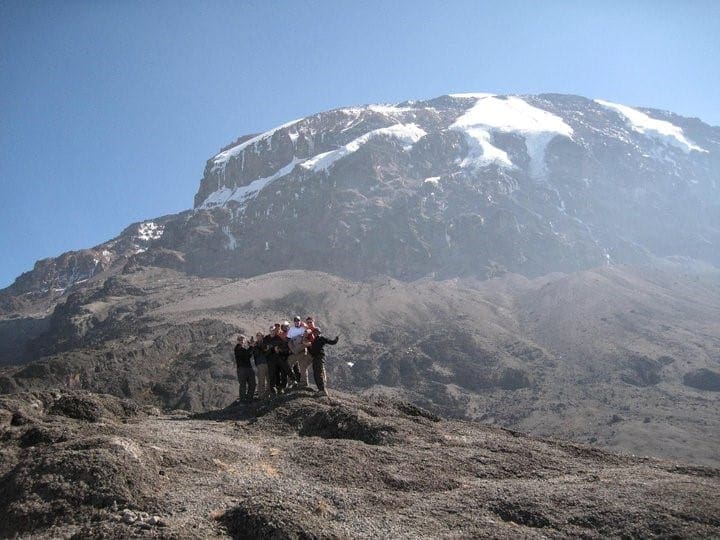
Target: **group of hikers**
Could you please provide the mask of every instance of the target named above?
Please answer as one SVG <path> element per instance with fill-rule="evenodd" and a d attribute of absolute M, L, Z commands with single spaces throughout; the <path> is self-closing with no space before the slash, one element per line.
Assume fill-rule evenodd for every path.
<path fill-rule="evenodd" d="M 312 366 L 315 383 L 317 387 L 318 395 L 327 396 L 324 345 L 336 345 L 340 336 L 330 339 L 326 338 L 315 324 L 313 317 L 307 316 L 304 322 L 299 316 L 294 316 L 292 325 L 287 321 L 271 326 L 268 334 L 258 332 L 249 338 L 242 334 L 237 337 L 237 343 L 234 349 L 239 385 L 239 401 L 250 402 L 255 397 L 257 388 L 257 399 L 263 400 L 272 395 L 286 392 L 289 388 L 308 388 L 308 368 Z"/>

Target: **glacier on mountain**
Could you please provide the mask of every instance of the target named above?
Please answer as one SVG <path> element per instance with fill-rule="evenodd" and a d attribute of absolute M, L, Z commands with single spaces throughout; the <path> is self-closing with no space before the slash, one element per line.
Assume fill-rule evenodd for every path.
<path fill-rule="evenodd" d="M 375 137 L 384 136 L 393 137 L 406 144 L 405 149 L 408 149 L 421 138 L 426 135 L 425 131 L 414 124 L 397 124 L 392 126 L 378 129 L 369 132 L 355 139 L 349 143 L 338 149 L 323 153 L 307 160 L 300 166 L 306 169 L 316 171 L 325 171 L 337 161 L 343 157 L 355 152 L 362 146 Z"/>
<path fill-rule="evenodd" d="M 459 95 L 454 96 L 471 97 L 478 96 L 475 104 L 452 124 L 449 128 L 465 133 L 470 152 L 461 162 L 461 166 L 478 168 L 493 163 L 509 168 L 515 167 L 506 152 L 492 144 L 492 135 L 494 131 L 509 133 L 519 133 L 524 136 L 530 163 L 531 174 L 537 176 L 543 174 L 545 150 L 551 139 L 558 135 L 572 138 L 573 130 L 563 119 L 547 111 L 534 107 L 519 97 L 498 98 L 491 95 L 475 94 Z"/>
<path fill-rule="evenodd" d="M 572 120 L 536 106 L 532 97 L 500 96 L 489 93 L 456 93 L 448 96 L 457 100 L 454 115 L 441 125 L 442 118 L 433 102 L 408 102 L 398 105 L 379 104 L 335 109 L 329 113 L 349 116 L 340 120 L 339 135 L 355 129 L 361 133 L 348 142 L 341 138 L 335 147 L 320 153 L 312 151 L 316 144 L 323 145 L 323 139 L 314 140 L 315 124 L 321 116 L 316 115 L 283 124 L 221 152 L 211 159 L 211 176 L 217 183 L 216 189 L 206 194 L 198 205 L 199 209 L 222 206 L 231 201 L 245 203 L 272 182 L 288 175 L 298 166 L 297 172 L 326 173 L 339 161 L 357 151 L 376 137 L 389 137 L 400 141 L 406 151 L 430 132 L 454 131 L 464 136 L 468 153 L 456 155 L 455 166 L 464 169 L 479 169 L 494 164 L 509 171 L 524 167 L 501 134 L 517 137 L 524 145 L 529 160 L 527 170 L 532 178 L 543 178 L 547 175 L 546 154 L 548 144 L 556 137 L 584 140 L 584 135 L 577 135 L 565 119 Z M 269 176 L 252 179 L 245 186 L 234 186 L 235 180 L 225 177 L 225 164 L 234 157 L 245 159 L 247 151 L 255 152 L 272 151 L 273 135 L 284 129 L 291 143 L 292 159 Z M 681 128 L 669 122 L 652 118 L 647 114 L 632 108 L 601 100 L 594 102 L 615 113 L 632 131 L 640 133 L 659 143 L 658 152 L 669 145 L 688 153 L 692 151 L 707 152 L 685 136 Z M 296 147 L 301 134 L 307 142 L 305 146 Z M 632 144 L 622 133 L 618 132 L 615 137 Z M 377 128 L 385 122 L 377 115 L 394 124 Z"/>
<path fill-rule="evenodd" d="M 228 161 L 233 157 L 238 155 L 247 148 L 256 145 L 258 142 L 269 139 L 279 130 L 295 125 L 303 119 L 297 119 L 283 124 L 249 139 L 218 154 L 213 159 L 213 170 L 224 168 Z"/>
<path fill-rule="evenodd" d="M 200 208 L 209 208 L 224 205 L 231 201 L 242 203 L 253 197 L 266 186 L 272 182 L 290 173 L 301 160 L 293 156 L 293 159 L 286 165 L 270 176 L 254 180 L 250 184 L 233 188 L 225 186 L 209 195 L 202 204 Z"/>
<path fill-rule="evenodd" d="M 667 145 L 675 147 L 687 154 L 693 151 L 706 152 L 708 151 L 698 146 L 684 135 L 683 129 L 667 121 L 655 119 L 644 113 L 631 107 L 598 99 L 594 99 L 595 103 L 612 110 L 618 113 L 632 130 Z"/>

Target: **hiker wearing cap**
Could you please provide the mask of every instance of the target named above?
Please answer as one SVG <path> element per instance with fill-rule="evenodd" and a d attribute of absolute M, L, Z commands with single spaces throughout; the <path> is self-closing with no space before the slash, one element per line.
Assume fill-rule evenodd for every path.
<path fill-rule="evenodd" d="M 287 333 L 288 343 L 288 347 L 291 353 L 288 359 L 288 363 L 291 368 L 299 387 L 308 387 L 306 371 L 311 362 L 306 350 L 308 344 L 305 339 L 307 333 L 307 329 L 300 317 L 296 315 L 293 319 L 293 326 L 289 328 Z"/>
<path fill-rule="evenodd" d="M 312 333 L 315 334 L 314 339 L 308 348 L 308 352 L 312 360 L 313 373 L 315 382 L 318 389 L 319 395 L 327 396 L 326 383 L 327 379 L 325 367 L 325 358 L 324 345 L 334 345 L 338 343 L 339 335 L 333 340 L 325 338 L 317 327 Z"/>
<path fill-rule="evenodd" d="M 264 399 L 270 394 L 272 387 L 269 380 L 268 349 L 268 341 L 262 332 L 257 332 L 253 344 L 253 357 L 255 362 L 257 377 L 257 383 L 258 399 Z"/>
<path fill-rule="evenodd" d="M 299 316 L 295 316 L 293 319 L 293 326 L 289 327 L 286 335 L 288 340 L 292 340 L 303 337 L 307 331 L 306 327 Z"/>
<path fill-rule="evenodd" d="M 299 316 L 295 316 L 293 320 L 293 326 L 289 327 L 286 334 L 289 348 L 292 354 L 298 354 L 302 352 L 302 342 L 307 332 L 307 329 Z"/>
<path fill-rule="evenodd" d="M 252 360 L 253 350 L 246 345 L 246 337 L 242 334 L 237 337 L 237 343 L 234 350 L 239 388 L 239 396 L 238 400 L 246 402 L 252 401 L 255 392 L 256 384 L 255 374 L 252 364 Z"/>
<path fill-rule="evenodd" d="M 308 367 L 310 363 L 305 360 L 307 356 L 304 340 L 307 332 L 307 329 L 300 317 L 296 315 L 293 319 L 293 325 L 287 330 L 288 346 L 290 353 L 288 362 L 300 386 L 307 386 L 307 376 L 302 377 L 302 365 L 307 363 Z"/>

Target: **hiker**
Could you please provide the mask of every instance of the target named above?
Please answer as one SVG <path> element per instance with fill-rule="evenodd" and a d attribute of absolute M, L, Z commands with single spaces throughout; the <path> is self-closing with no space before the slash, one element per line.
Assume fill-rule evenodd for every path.
<path fill-rule="evenodd" d="M 311 343 L 315 338 L 314 330 L 318 328 L 316 327 L 313 316 L 307 316 L 305 320 L 305 325 L 307 329 L 307 338 Z"/>
<path fill-rule="evenodd" d="M 309 334 L 302 337 L 299 346 L 299 352 L 290 356 L 290 361 L 293 362 L 292 366 L 298 380 L 298 386 L 302 388 L 306 388 L 309 386 L 308 379 L 308 368 L 312 365 L 313 361 L 308 349 L 312 344 Z"/>
<path fill-rule="evenodd" d="M 327 396 L 326 383 L 325 357 L 324 346 L 338 344 L 339 336 L 336 336 L 334 340 L 326 339 L 317 327 L 313 332 L 314 338 L 308 349 L 308 353 L 312 359 L 313 374 L 316 386 L 317 386 L 319 395 Z"/>
<path fill-rule="evenodd" d="M 278 393 L 280 388 L 278 370 L 279 372 L 278 355 L 275 350 L 275 345 L 274 338 L 276 337 L 280 327 L 279 323 L 276 322 L 277 326 L 274 325 L 270 327 L 269 334 L 264 337 L 264 343 L 266 347 L 266 358 L 268 369 L 268 382 L 270 393 Z"/>
<path fill-rule="evenodd" d="M 274 357 L 277 363 L 276 377 L 276 387 L 279 393 L 285 391 L 293 382 L 297 380 L 288 363 L 288 357 L 290 353 L 286 339 L 286 335 L 290 324 L 286 322 L 280 325 L 280 331 L 276 332 L 274 336 L 270 339 L 269 344 L 273 352 Z"/>
<path fill-rule="evenodd" d="M 290 353 L 288 360 L 289 365 L 291 368 L 295 377 L 298 381 L 299 385 L 303 386 L 307 386 L 307 377 L 304 377 L 306 384 L 302 384 L 303 378 L 301 375 L 302 369 L 299 364 L 303 363 L 303 358 L 306 354 L 304 340 L 307 333 L 307 329 L 300 317 L 296 315 L 293 319 L 293 326 L 289 328 L 287 332 L 288 346 Z"/>
<path fill-rule="evenodd" d="M 307 328 L 302 321 L 300 317 L 296 315 L 293 318 L 293 326 L 289 328 L 287 332 L 287 336 L 288 340 L 296 339 L 305 335 L 307 331 Z"/>
<path fill-rule="evenodd" d="M 239 401 L 248 402 L 252 401 L 255 392 L 256 384 L 255 374 L 252 364 L 253 349 L 246 346 L 246 336 L 241 334 L 237 338 L 237 343 L 234 349 L 239 387 Z"/>
<path fill-rule="evenodd" d="M 307 316 L 305 320 L 305 325 L 309 332 L 315 331 L 314 330 L 318 327 L 315 325 L 314 318 L 311 316 Z"/>
<path fill-rule="evenodd" d="M 253 357 L 255 362 L 257 377 L 257 385 L 258 399 L 261 400 L 267 398 L 271 391 L 271 387 L 269 379 L 268 352 L 268 341 L 262 332 L 257 332 L 253 341 L 251 340 L 253 347 Z"/>

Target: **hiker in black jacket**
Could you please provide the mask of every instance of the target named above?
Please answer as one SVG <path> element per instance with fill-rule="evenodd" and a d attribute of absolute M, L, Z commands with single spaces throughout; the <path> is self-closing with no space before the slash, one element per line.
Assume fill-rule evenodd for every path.
<path fill-rule="evenodd" d="M 287 342 L 281 335 L 276 333 L 269 341 L 269 345 L 276 363 L 276 375 L 275 382 L 278 393 L 286 391 L 288 387 L 292 385 L 297 379 L 289 365 L 288 358 L 290 353 Z"/>
<path fill-rule="evenodd" d="M 237 343 L 234 349 L 239 387 L 239 400 L 246 402 L 252 401 L 255 392 L 256 384 L 255 374 L 252 364 L 252 358 L 253 352 L 252 348 L 248 348 L 245 343 L 246 337 L 240 334 L 237 339 Z"/>
<path fill-rule="evenodd" d="M 251 338 L 252 351 L 256 370 L 258 399 L 262 400 L 268 397 L 272 390 L 272 386 L 269 379 L 268 352 L 269 344 L 269 336 L 264 336 L 262 332 L 257 332 L 255 338 Z"/>
<path fill-rule="evenodd" d="M 275 351 L 275 338 L 279 327 L 271 326 L 269 334 L 264 337 L 263 342 L 266 352 L 266 357 L 268 368 L 268 377 L 269 393 L 274 394 L 279 391 L 278 364 L 278 355 Z"/>
<path fill-rule="evenodd" d="M 317 386 L 319 395 L 327 396 L 326 383 L 325 356 L 324 345 L 334 345 L 338 343 L 339 335 L 333 340 L 328 339 L 321 335 L 320 329 L 313 329 L 313 337 L 311 345 L 308 348 L 308 353 L 312 358 L 313 373 L 315 382 Z"/>

